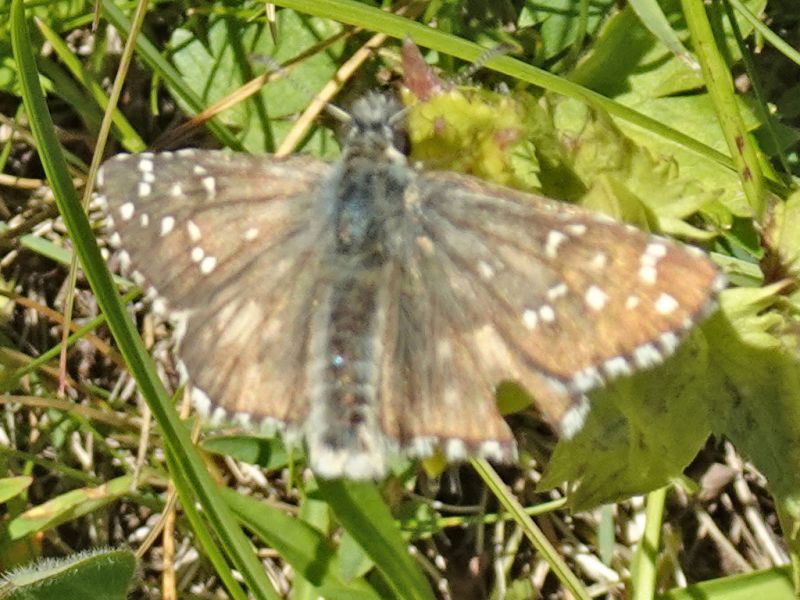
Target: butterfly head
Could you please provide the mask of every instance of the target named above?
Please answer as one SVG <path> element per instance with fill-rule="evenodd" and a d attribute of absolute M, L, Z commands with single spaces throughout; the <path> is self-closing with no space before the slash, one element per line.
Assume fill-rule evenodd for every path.
<path fill-rule="evenodd" d="M 408 135 L 405 126 L 406 109 L 392 96 L 380 93 L 371 93 L 359 99 L 353 106 L 349 115 L 348 130 L 345 142 L 349 151 L 364 154 L 378 155 L 383 154 L 404 159 L 408 155 L 409 147 Z"/>

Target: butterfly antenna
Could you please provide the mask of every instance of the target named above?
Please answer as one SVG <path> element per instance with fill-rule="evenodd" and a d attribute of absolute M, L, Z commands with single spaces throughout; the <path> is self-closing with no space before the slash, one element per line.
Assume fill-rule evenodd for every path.
<path fill-rule="evenodd" d="M 510 43 L 502 43 L 497 46 L 484 50 L 470 66 L 465 71 L 454 78 L 451 83 L 457 86 L 468 84 L 473 75 L 485 67 L 488 62 L 497 57 L 519 52 L 519 48 Z"/>

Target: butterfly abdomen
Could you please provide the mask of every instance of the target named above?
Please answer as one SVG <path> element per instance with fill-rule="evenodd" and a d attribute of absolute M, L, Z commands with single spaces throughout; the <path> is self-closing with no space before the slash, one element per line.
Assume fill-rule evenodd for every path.
<path fill-rule="evenodd" d="M 310 392 L 309 415 L 306 422 L 307 440 L 312 466 L 317 473 L 330 477 L 377 478 L 385 472 L 386 438 L 380 422 L 380 375 L 384 357 L 384 334 L 389 301 L 389 282 L 395 258 L 388 242 L 386 224 L 403 217 L 403 199 L 408 175 L 403 171 L 401 180 L 391 176 L 391 164 L 373 161 L 370 165 L 364 165 L 355 173 L 346 171 L 331 179 L 330 195 L 334 206 L 335 249 L 323 269 L 328 283 L 315 306 L 312 324 L 308 380 Z"/>

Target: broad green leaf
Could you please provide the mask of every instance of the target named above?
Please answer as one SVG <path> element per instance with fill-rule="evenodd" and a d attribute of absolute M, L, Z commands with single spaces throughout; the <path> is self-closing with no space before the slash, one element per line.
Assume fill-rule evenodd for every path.
<path fill-rule="evenodd" d="M 572 81 L 579 83 L 627 105 L 636 107 L 643 100 L 680 94 L 695 90 L 703 85 L 701 73 L 659 41 L 644 25 L 632 6 L 628 6 L 610 18 L 584 58 L 570 76 Z M 673 26 L 676 38 L 684 40 L 688 34 L 680 9 L 680 0 L 662 0 L 659 5 L 666 18 Z M 729 27 L 726 23 L 725 29 L 728 54 L 734 60 L 739 60 L 741 54 Z M 753 12 L 760 13 L 767 0 L 751 0 L 746 3 Z M 753 28 L 741 17 L 738 22 L 745 36 Z"/>
<path fill-rule="evenodd" d="M 220 100 L 257 75 L 273 69 L 258 62 L 261 56 L 279 63 L 298 56 L 341 30 L 341 26 L 331 21 L 318 18 L 302 18 L 292 11 L 280 11 L 277 25 L 281 33 L 279 44 L 274 46 L 268 27 L 262 23 L 254 22 L 244 25 L 235 20 L 222 17 L 213 20 L 204 40 L 188 30 L 178 29 L 173 34 L 169 45 L 174 49 L 173 59 L 185 82 L 208 106 Z M 231 128 L 240 132 L 240 140 L 244 148 L 253 153 L 271 152 L 293 124 L 289 117 L 306 107 L 315 93 L 333 77 L 336 67 L 334 58 L 342 49 L 340 41 L 323 52 L 317 52 L 286 72 L 281 79 L 270 83 L 253 96 L 222 113 L 219 118 Z M 318 154 L 331 154 L 337 147 L 329 133 L 319 129 L 305 148 Z"/>
<path fill-rule="evenodd" d="M 788 273 L 796 278 L 800 278 L 800 192 L 795 192 L 784 201 L 775 205 L 771 221 L 765 233 L 770 248 L 778 254 L 774 257 L 778 264 L 772 265 L 776 268 L 781 267 L 787 269 Z"/>
<path fill-rule="evenodd" d="M 658 367 L 615 382 L 589 395 L 591 409 L 584 427 L 572 440 L 562 440 L 556 448 L 540 485 L 544 490 L 571 481 L 569 501 L 573 510 L 580 510 L 615 501 L 662 487 L 681 474 L 703 445 L 711 431 L 710 400 L 705 388 L 709 372 L 708 346 L 701 332 L 697 332 L 682 344 L 676 354 Z"/>
<path fill-rule="evenodd" d="M 713 340 L 713 350 L 710 354 L 712 369 L 718 386 L 714 391 L 711 419 L 714 432 L 729 439 L 768 479 L 771 491 L 776 500 L 787 540 L 796 552 L 800 549 L 797 524 L 800 520 L 800 471 L 796 467 L 800 462 L 800 362 L 794 321 L 777 309 L 785 302 L 779 295 L 786 290 L 786 282 L 781 282 L 762 289 L 737 288 L 722 295 L 723 311 L 708 323 L 709 339 Z"/>
<path fill-rule="evenodd" d="M 664 149 L 647 144 L 652 138 L 644 141 L 632 139 L 605 114 L 574 100 L 554 101 L 553 121 L 560 138 L 569 142 L 566 158 L 588 191 L 582 200 L 582 204 L 645 228 L 656 226 L 659 231 L 700 239 L 711 238 L 708 232 L 689 226 L 684 220 L 714 201 L 720 201 L 728 207 L 728 198 L 721 198 L 721 182 L 696 177 L 682 169 L 680 163 Z M 716 164 L 715 171 L 727 180 L 733 181 L 732 177 Z"/>
<path fill-rule="evenodd" d="M 587 4 L 585 34 L 593 35 L 615 5 L 612 0 L 591 1 L 587 0 L 550 0 L 546 2 L 527 2 L 522 5 L 517 23 L 518 28 L 537 27 L 541 48 L 537 48 L 537 62 L 552 60 L 573 45 L 580 42 L 577 38 L 581 31 L 580 14 L 582 1 Z"/>
<path fill-rule="evenodd" d="M 77 554 L 58 560 L 43 560 L 32 565 L 3 574 L 0 578 L 0 597 L 4 600 L 57 600 L 87 598 L 95 600 L 125 600 L 134 576 L 137 562 L 134 553 L 128 550 L 97 550 L 90 552 Z"/>

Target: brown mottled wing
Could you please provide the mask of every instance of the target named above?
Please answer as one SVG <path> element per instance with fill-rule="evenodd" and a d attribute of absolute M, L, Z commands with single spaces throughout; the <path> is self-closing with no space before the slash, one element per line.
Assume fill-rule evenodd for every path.
<path fill-rule="evenodd" d="M 186 314 L 188 321 L 179 352 L 195 388 L 201 390 L 212 406 L 224 409 L 228 416 L 295 423 L 306 415 L 304 384 L 309 310 L 316 294 L 317 266 L 321 254 L 329 250 L 330 232 L 318 189 L 330 165 L 309 157 L 269 158 L 219 152 L 187 150 L 174 153 L 143 154 L 117 157 L 105 163 L 99 182 L 99 192 L 105 199 L 117 233 L 133 267 L 156 292 L 156 306 L 165 301 L 171 311 Z"/>
<path fill-rule="evenodd" d="M 482 362 L 482 357 L 475 347 L 473 320 L 461 312 L 453 312 L 455 306 L 449 293 L 441 287 L 447 284 L 435 263 L 420 264 L 424 272 L 399 267 L 394 282 L 398 289 L 393 296 L 395 303 L 388 312 L 381 395 L 382 426 L 386 434 L 412 455 L 427 457 L 439 446 L 450 461 L 461 461 L 468 455 L 477 455 L 503 462 L 511 462 L 516 456 L 515 440 L 508 426 L 498 413 L 494 396 L 494 387 L 502 379 Z"/>
<path fill-rule="evenodd" d="M 473 446 L 483 440 L 506 440 L 509 436 L 494 408 L 493 386 L 505 378 L 519 381 L 532 393 L 543 413 L 569 435 L 582 425 L 579 415 L 562 422 L 574 400 L 606 381 L 656 364 L 672 353 L 688 329 L 714 308 L 716 296 L 726 281 L 705 254 L 569 205 L 499 187 L 466 176 L 447 173 L 421 174 L 418 188 L 408 195 L 414 230 L 400 314 L 405 326 L 399 328 L 396 358 L 407 372 L 399 378 L 413 398 L 413 409 L 405 413 L 394 398 L 386 427 L 395 427 L 402 439 L 466 437 Z"/>

